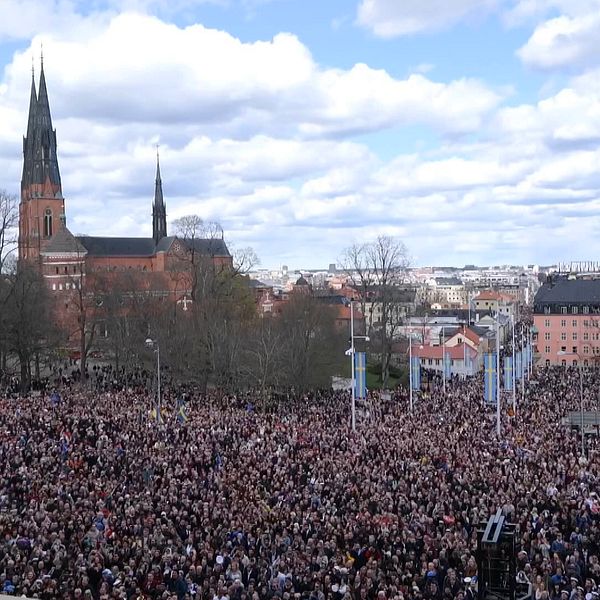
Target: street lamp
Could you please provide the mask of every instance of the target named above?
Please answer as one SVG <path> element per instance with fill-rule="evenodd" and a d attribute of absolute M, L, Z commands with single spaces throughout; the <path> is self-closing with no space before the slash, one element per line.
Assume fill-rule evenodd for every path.
<path fill-rule="evenodd" d="M 585 455 L 585 447 L 584 424 L 584 413 L 583 390 L 583 378 L 582 363 L 581 358 L 578 353 L 574 352 L 569 353 L 561 350 L 557 354 L 557 356 L 575 356 L 577 359 L 577 368 L 579 373 L 580 393 L 580 419 L 581 447 L 581 456 L 584 457 Z M 565 370 L 566 368 L 566 362 L 565 364 Z"/>
<path fill-rule="evenodd" d="M 146 347 L 152 350 L 156 353 L 157 359 L 157 421 L 161 421 L 161 383 L 160 360 L 160 349 L 158 341 L 150 338 L 146 338 L 145 343 Z"/>
<path fill-rule="evenodd" d="M 369 336 L 355 335 L 354 332 L 354 301 L 350 299 L 350 308 L 351 314 L 350 318 L 351 330 L 351 339 L 350 337 L 351 346 L 349 350 L 347 350 L 345 354 L 351 358 L 351 421 L 352 431 L 356 432 L 356 414 L 355 367 L 355 345 L 354 343 L 355 339 L 362 339 L 369 343 L 370 339 Z"/>

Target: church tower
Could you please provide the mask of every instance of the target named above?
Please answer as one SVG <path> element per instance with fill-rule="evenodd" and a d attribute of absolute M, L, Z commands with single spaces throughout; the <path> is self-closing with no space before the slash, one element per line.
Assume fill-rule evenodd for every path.
<path fill-rule="evenodd" d="M 153 219 L 153 237 L 155 244 L 158 244 L 161 239 L 167 236 L 166 208 L 164 202 L 161 177 L 160 173 L 159 156 L 157 150 L 157 164 L 155 186 L 155 190 L 152 215 Z"/>
<path fill-rule="evenodd" d="M 24 158 L 21 185 L 21 196 L 19 208 L 19 260 L 38 260 L 49 241 L 56 232 L 65 227 L 65 210 L 57 154 L 56 131 L 52 128 L 52 123 L 42 57 L 39 90 L 36 94 L 33 70 L 32 78 L 27 133 L 23 140 L 23 152 Z"/>

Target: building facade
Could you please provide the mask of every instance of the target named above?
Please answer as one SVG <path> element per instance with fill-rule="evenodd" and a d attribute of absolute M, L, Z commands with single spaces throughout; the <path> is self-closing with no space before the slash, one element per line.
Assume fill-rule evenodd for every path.
<path fill-rule="evenodd" d="M 553 365 L 574 365 L 595 366 L 600 363 L 600 274 L 578 277 L 564 276 L 552 277 L 539 289 L 534 300 L 534 324 L 537 334 L 536 344 L 540 364 Z"/>

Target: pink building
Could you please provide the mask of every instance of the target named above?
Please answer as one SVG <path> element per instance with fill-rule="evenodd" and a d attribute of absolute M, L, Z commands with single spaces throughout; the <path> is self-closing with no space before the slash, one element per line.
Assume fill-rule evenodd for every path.
<path fill-rule="evenodd" d="M 580 363 L 591 366 L 600 364 L 600 276 L 575 277 L 552 277 L 539 289 L 534 301 L 534 323 L 536 330 L 535 342 L 540 364 L 576 365 Z"/>

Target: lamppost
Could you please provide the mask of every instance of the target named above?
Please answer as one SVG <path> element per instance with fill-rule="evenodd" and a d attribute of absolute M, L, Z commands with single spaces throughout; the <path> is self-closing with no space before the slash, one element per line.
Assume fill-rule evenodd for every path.
<path fill-rule="evenodd" d="M 574 352 L 569 353 L 565 351 L 560 351 L 556 354 L 559 356 L 575 356 L 577 359 L 577 369 L 579 374 L 580 394 L 580 423 L 581 445 L 581 456 L 585 458 L 585 446 L 584 423 L 584 412 L 583 389 L 583 367 L 581 359 L 578 353 Z M 565 361 L 565 370 L 567 365 Z"/>
<path fill-rule="evenodd" d="M 351 313 L 350 317 L 351 335 L 350 341 L 351 345 L 350 349 L 346 351 L 346 355 L 351 357 L 351 421 L 352 431 L 356 432 L 356 394 L 355 387 L 356 383 L 355 378 L 355 339 L 362 339 L 367 342 L 370 341 L 369 336 L 357 335 L 354 334 L 354 301 L 350 300 L 350 309 Z"/>
<path fill-rule="evenodd" d="M 160 349 L 158 341 L 150 338 L 146 338 L 145 343 L 146 347 L 152 350 L 156 353 L 157 361 L 157 421 L 160 421 L 161 417 L 161 382 L 160 359 Z"/>

